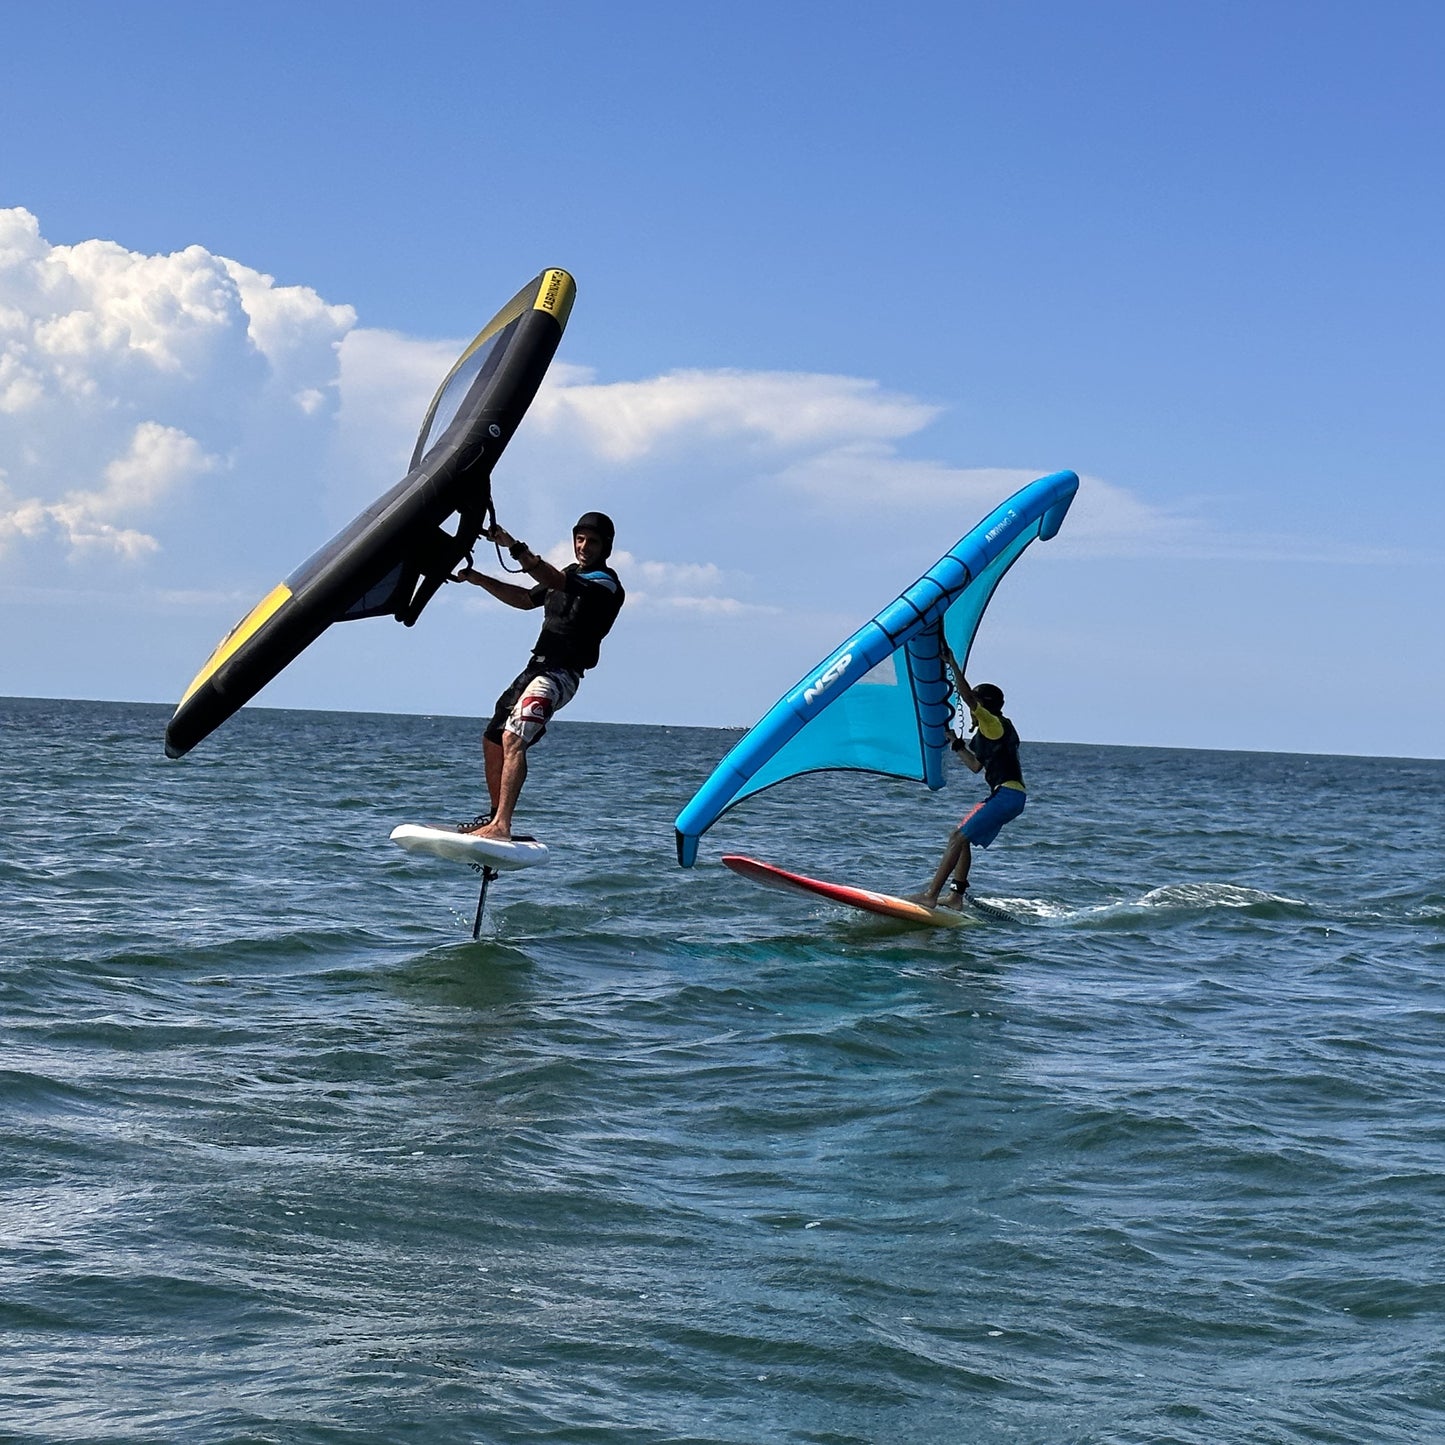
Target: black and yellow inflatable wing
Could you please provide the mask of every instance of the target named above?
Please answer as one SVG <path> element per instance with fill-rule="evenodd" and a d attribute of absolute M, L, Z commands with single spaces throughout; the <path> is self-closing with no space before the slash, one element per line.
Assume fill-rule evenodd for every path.
<path fill-rule="evenodd" d="M 172 759 L 184 755 L 248 701 L 334 622 L 387 614 L 409 626 L 463 558 L 467 557 L 491 516 L 491 470 L 531 404 L 558 345 L 575 297 L 575 282 L 566 271 L 549 268 L 521 289 L 471 342 L 442 383 L 426 414 L 406 476 L 260 601 L 219 644 L 186 691 L 166 729 L 165 750 Z M 455 515 L 458 520 L 450 533 L 444 525 Z"/>

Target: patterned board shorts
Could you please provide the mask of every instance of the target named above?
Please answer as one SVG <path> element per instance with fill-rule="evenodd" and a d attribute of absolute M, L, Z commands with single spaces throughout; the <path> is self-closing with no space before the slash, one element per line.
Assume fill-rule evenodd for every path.
<path fill-rule="evenodd" d="M 513 733 L 528 747 L 541 738 L 552 715 L 572 699 L 578 688 L 581 676 L 569 670 L 529 664 L 500 697 L 483 736 L 496 743 L 501 743 L 504 733 Z"/>
<path fill-rule="evenodd" d="M 960 830 L 972 845 L 987 849 L 991 845 L 1004 825 L 1018 816 L 1024 809 L 1027 796 L 1023 791 L 1005 786 L 999 788 L 970 812 L 960 823 Z"/>

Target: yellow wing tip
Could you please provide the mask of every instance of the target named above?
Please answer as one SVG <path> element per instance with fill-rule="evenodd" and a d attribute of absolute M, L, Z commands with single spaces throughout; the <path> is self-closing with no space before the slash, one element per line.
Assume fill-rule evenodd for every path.
<path fill-rule="evenodd" d="M 292 595 L 284 581 L 271 590 L 219 643 L 182 696 L 177 711 L 247 642 L 267 623 Z"/>
<path fill-rule="evenodd" d="M 541 311 L 552 316 L 564 330 L 577 294 L 575 280 L 565 269 L 551 268 L 542 273 L 532 309 Z"/>

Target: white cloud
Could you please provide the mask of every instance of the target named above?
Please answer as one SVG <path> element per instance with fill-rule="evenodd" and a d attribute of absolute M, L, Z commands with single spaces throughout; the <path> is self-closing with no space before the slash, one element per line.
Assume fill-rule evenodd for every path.
<path fill-rule="evenodd" d="M 205 454 L 197 442 L 182 431 L 147 421 L 136 427 L 128 453 L 108 463 L 104 473 L 105 485 L 95 492 L 71 494 L 97 517 L 119 516 L 136 509 L 148 509 L 179 484 L 215 467 L 216 459 Z"/>
<path fill-rule="evenodd" d="M 570 509 L 594 506 L 599 495 L 644 511 L 649 529 L 677 528 L 679 506 L 690 520 L 711 477 L 720 491 L 752 481 L 768 489 L 775 529 L 806 526 L 806 511 L 792 524 L 780 505 L 789 495 L 812 512 L 851 522 L 867 506 L 878 524 L 916 529 L 919 514 L 944 510 L 961 528 L 1040 472 L 1018 468 L 961 468 L 905 455 L 900 448 L 937 416 L 938 408 L 864 378 L 808 373 L 682 370 L 639 381 L 600 383 L 591 369 L 558 360 L 551 368 L 518 439 L 498 470 L 498 506 L 510 526 L 555 532 Z M 379 329 L 353 326 L 338 343 L 335 424 L 326 471 L 326 526 L 336 529 L 403 474 L 424 409 L 465 339 L 425 340 Z M 1199 526 L 1097 478 L 1087 478 L 1058 552 L 1091 553 L 1152 551 L 1200 540 Z M 645 584 L 634 594 L 642 605 L 722 606 L 722 596 Z M 726 518 L 730 534 L 749 525 L 737 513 Z M 558 544 L 557 561 L 571 560 L 565 532 Z M 736 535 L 727 535 L 728 552 L 738 552 Z"/>
<path fill-rule="evenodd" d="M 941 461 L 905 455 L 900 447 L 937 417 L 939 408 L 884 389 L 868 379 L 826 374 L 687 370 L 635 382 L 599 383 L 586 368 L 555 364 L 530 413 L 527 431 L 533 456 L 540 437 L 568 449 L 574 465 L 636 468 L 660 458 L 673 473 L 717 474 L 731 464 L 738 478 L 765 486 L 776 525 L 785 525 L 784 499 L 790 496 L 813 512 L 852 525 L 863 512 L 879 530 L 895 524 L 913 529 L 921 515 L 946 517 L 961 530 L 1045 469 L 960 468 Z M 1211 545 L 1203 526 L 1187 515 L 1152 506 L 1125 488 L 1087 476 L 1061 538 L 1060 555 L 1126 554 Z"/>
<path fill-rule="evenodd" d="M 47 509 L 72 552 L 86 550 L 114 550 L 131 561 L 161 548 L 154 536 L 115 523 L 131 516 L 147 513 L 179 487 L 217 466 L 217 459 L 206 454 L 194 439 L 178 429 L 146 421 L 135 428 L 128 451 L 107 464 L 99 489 L 71 491 Z"/>
<path fill-rule="evenodd" d="M 169 255 L 142 255 L 101 239 L 60 247 L 47 242 L 31 212 L 0 208 L 0 479 L 0 542 L 12 573 L 28 561 L 41 567 L 59 551 L 72 557 L 106 555 L 138 563 L 162 550 L 156 524 L 199 477 L 223 475 L 239 484 L 225 505 L 244 506 L 250 488 L 276 484 L 274 457 L 307 428 L 326 439 L 336 394 L 338 344 L 356 320 L 350 307 L 327 305 L 310 287 L 278 286 L 271 277 L 194 245 Z M 205 502 L 197 498 L 191 530 L 206 529 Z"/>
<path fill-rule="evenodd" d="M 614 462 L 634 462 L 662 448 L 683 448 L 726 441 L 736 445 L 760 444 L 785 449 L 835 445 L 844 441 L 899 437 L 919 430 L 937 414 L 937 408 L 883 389 L 877 382 L 851 377 L 808 373 L 680 370 L 642 381 L 596 384 L 589 372 L 577 367 L 556 367 L 533 408 L 537 426 L 578 435 L 603 459 Z"/>
<path fill-rule="evenodd" d="M 854 513 L 863 505 L 916 508 L 958 505 L 986 510 L 1039 474 L 1016 469 L 958 469 L 935 461 L 910 459 L 900 456 L 894 447 L 877 443 L 854 443 L 821 450 L 784 468 L 777 475 L 777 481 L 810 499 Z"/>
<path fill-rule="evenodd" d="M 0 209 L 0 595 L 6 690 L 57 696 L 176 696 L 219 636 L 266 590 L 402 475 L 426 404 L 481 316 L 458 314 L 456 339 L 429 340 L 358 326 L 352 310 L 195 245 L 167 255 L 141 255 L 107 240 L 51 246 L 31 213 Z M 747 722 L 985 512 L 1044 468 L 953 466 L 959 446 L 928 445 L 937 406 L 863 378 L 813 373 L 691 369 L 615 383 L 564 360 L 555 364 L 496 478 L 505 523 L 569 561 L 568 528 L 580 511 L 600 507 L 615 517 L 629 602 L 576 716 Z M 1119 653 L 1126 683 L 1142 696 L 1173 681 L 1155 662 L 1201 647 L 1248 656 L 1260 623 L 1289 598 L 1263 560 L 1374 564 L 1388 555 L 1366 534 L 1324 542 L 1254 533 L 1207 498 L 1189 507 L 1157 507 L 1148 498 L 1178 494 L 1172 478 L 1118 482 L 1086 475 L 1068 523 L 1039 559 L 1109 555 L 1168 559 L 1169 586 L 1155 567 L 1059 568 L 1030 562 L 981 639 L 1024 685 L 1030 672 L 1070 702 L 1055 736 L 1081 736 L 1078 709 L 1127 630 L 1147 640 Z M 283 704 L 466 711 L 510 673 L 539 619 L 501 607 L 472 588 L 450 588 L 415 630 L 379 622 L 334 629 L 276 682 L 265 700 Z M 1360 635 L 1394 616 L 1430 616 L 1432 571 L 1382 568 L 1342 616 Z M 1340 592 L 1333 572 L 1302 593 L 1293 633 L 1337 651 L 1340 620 L 1318 623 Z M 1207 631 L 1189 634 L 1190 598 L 1213 586 Z M 1422 561 L 1421 543 L 1409 536 L 1401 560 Z M 1393 684 L 1405 705 L 1416 669 Z"/>
<path fill-rule="evenodd" d="M 295 371 L 329 373 L 334 367 L 332 356 L 341 340 L 356 324 L 356 313 L 351 306 L 326 304 L 311 287 L 277 286 L 273 277 L 226 258 L 216 258 L 234 284 L 246 322 L 247 336 L 278 376 Z M 208 254 L 193 246 L 185 255 L 198 251 L 202 258 Z"/>
<path fill-rule="evenodd" d="M 737 590 L 745 590 L 752 580 L 740 574 L 726 572 L 714 563 L 674 562 L 639 559 L 629 552 L 618 550 L 610 561 L 624 578 L 630 607 L 732 616 L 748 614 L 776 614 L 781 609 L 770 605 L 750 603 L 730 594 Z"/>
<path fill-rule="evenodd" d="M 674 563 L 638 560 L 627 552 L 618 552 L 616 556 L 617 565 L 628 567 L 629 574 L 637 578 L 639 585 L 677 595 L 704 596 L 715 596 L 724 587 L 724 573 L 715 563 Z"/>
<path fill-rule="evenodd" d="M 52 246 L 29 211 L 0 209 L 0 486 L 0 543 L 10 558 L 107 554 L 136 563 L 167 556 L 197 559 L 194 569 L 150 579 L 179 591 L 196 589 L 220 543 L 234 569 L 290 567 L 402 475 L 424 409 L 465 339 L 426 340 L 357 325 L 353 310 L 195 245 L 168 255 L 138 255 L 109 240 Z M 858 377 L 819 373 L 685 369 L 642 380 L 603 382 L 589 368 L 555 362 L 497 483 L 507 524 L 562 538 L 576 507 L 609 506 L 635 550 L 628 583 L 638 607 L 740 615 L 757 607 L 748 597 L 780 583 L 778 555 L 784 548 L 836 546 L 831 532 L 870 517 L 870 543 L 917 536 L 923 518 L 956 533 L 1038 472 L 1019 468 L 962 468 L 915 453 L 939 407 Z M 1088 476 L 1052 555 L 1210 553 L 1252 546 L 1102 479 Z M 644 562 L 641 556 L 687 556 L 702 535 L 700 561 Z"/>
<path fill-rule="evenodd" d="M 657 597 L 650 594 L 634 594 L 633 600 L 639 604 L 686 613 L 731 617 L 747 615 L 781 615 L 784 609 L 772 605 L 748 603 L 732 597 L 690 596 Z"/>
<path fill-rule="evenodd" d="M 130 516 L 148 511 L 172 492 L 217 465 L 217 459 L 206 454 L 193 438 L 178 430 L 147 421 L 135 427 L 128 450 L 105 466 L 102 484 L 94 490 L 73 489 L 52 503 L 33 498 L 16 500 L 0 485 L 0 551 L 9 542 L 57 537 L 73 555 L 84 552 L 112 552 L 131 562 L 161 550 L 156 537 L 117 523 Z"/>
<path fill-rule="evenodd" d="M 865 509 L 922 514 L 969 525 L 1043 472 L 1035 468 L 956 468 L 937 461 L 909 459 L 888 445 L 864 443 L 839 447 L 803 458 L 778 472 L 777 481 L 827 510 L 853 516 Z M 1055 547 L 1059 554 L 1088 555 L 1131 553 L 1180 545 L 1200 538 L 1200 526 L 1191 519 L 1148 505 L 1124 489 L 1086 475 Z"/>
<path fill-rule="evenodd" d="M 427 405 L 466 343 L 459 340 L 423 340 L 376 328 L 357 327 L 347 334 L 338 348 L 338 408 L 330 474 L 332 483 L 329 512 L 338 526 L 404 475 Z"/>
<path fill-rule="evenodd" d="M 676 611 L 715 615 L 777 614 L 781 608 L 749 602 L 731 594 L 751 589 L 752 579 L 745 574 L 726 571 L 713 562 L 673 562 L 640 558 L 630 551 L 618 549 L 609 556 L 609 563 L 623 579 L 630 617 L 641 610 L 657 612 Z M 561 568 L 575 560 L 570 532 L 541 551 L 551 564 Z M 490 547 L 484 542 L 479 549 L 477 566 L 496 574 L 496 566 L 488 566 Z"/>

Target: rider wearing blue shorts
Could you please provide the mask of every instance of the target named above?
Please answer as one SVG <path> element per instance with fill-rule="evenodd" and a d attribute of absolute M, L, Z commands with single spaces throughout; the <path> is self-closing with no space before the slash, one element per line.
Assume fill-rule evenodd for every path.
<path fill-rule="evenodd" d="M 1019 759 L 1020 738 L 1012 723 L 1002 712 L 1004 697 L 997 685 L 985 683 L 971 688 L 946 642 L 940 639 L 943 659 L 955 678 L 958 694 L 971 713 L 972 731 L 969 739 L 956 738 L 952 746 L 972 772 L 982 772 L 990 790 L 988 797 L 969 812 L 951 835 L 938 869 L 927 888 L 915 898 L 928 906 L 937 906 L 946 881 L 950 893 L 943 906 L 960 908 L 968 882 L 973 847 L 989 848 L 1003 826 L 1019 816 L 1025 808 L 1027 796 Z"/>

